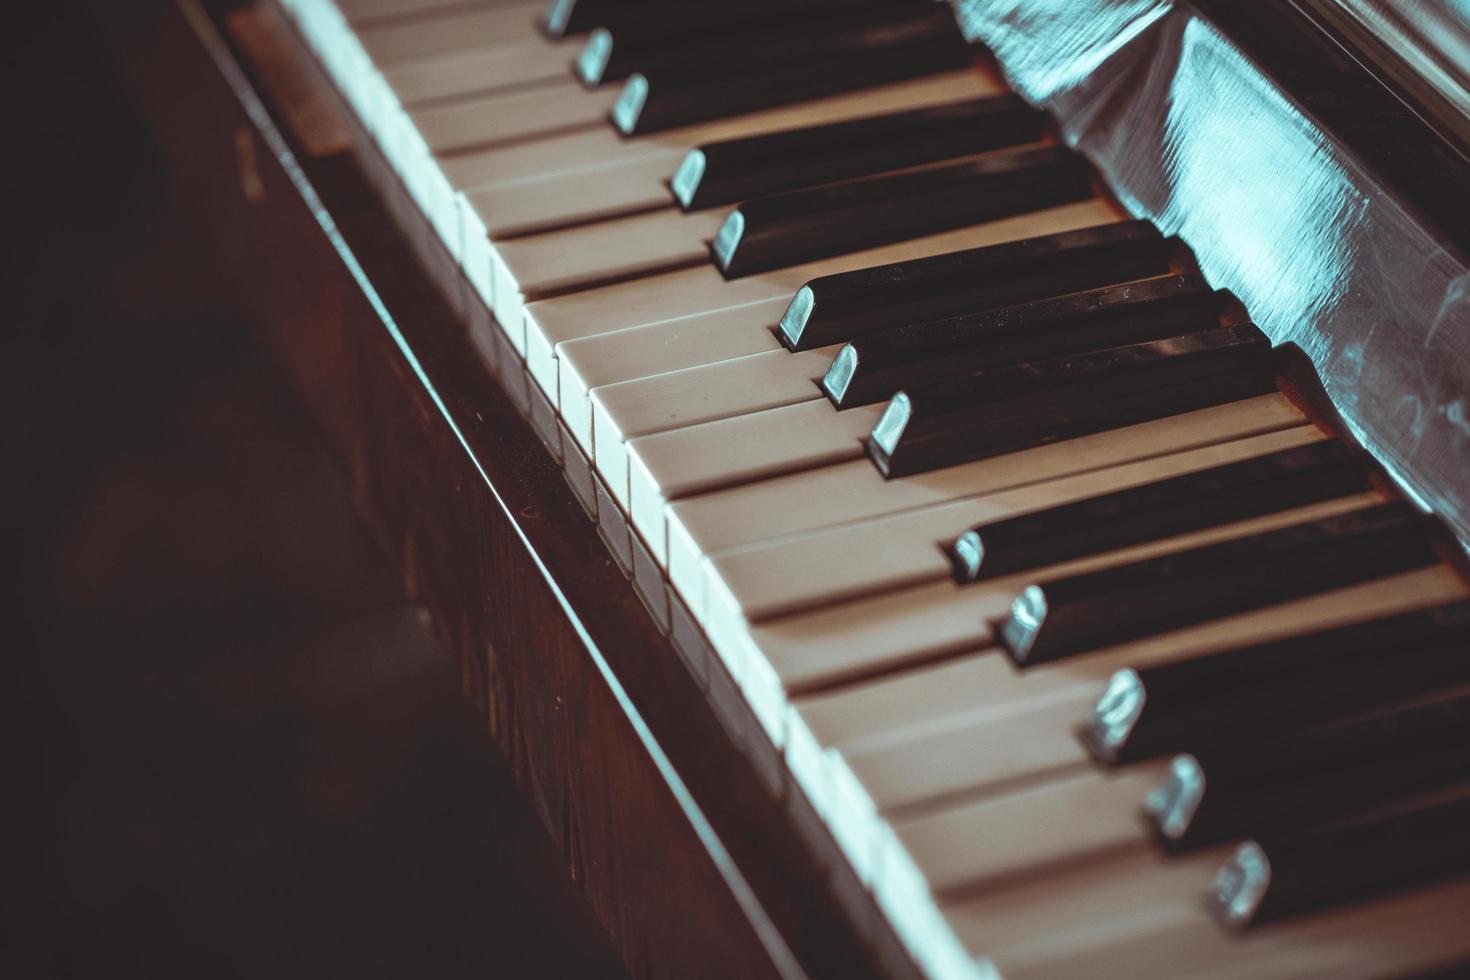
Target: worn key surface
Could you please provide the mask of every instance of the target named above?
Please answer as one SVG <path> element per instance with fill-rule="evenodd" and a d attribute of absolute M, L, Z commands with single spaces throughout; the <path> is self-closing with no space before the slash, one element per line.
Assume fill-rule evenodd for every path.
<path fill-rule="evenodd" d="M 958 161 L 746 201 L 727 216 L 710 246 L 716 265 L 727 278 L 735 278 L 977 223 L 1084 199 L 1091 195 L 1091 173 L 1083 159 L 1055 145 L 997 151 Z"/>
<path fill-rule="evenodd" d="M 1014 95 L 1004 95 L 732 140 L 706 143 L 689 150 L 670 180 L 670 192 L 681 207 L 690 210 L 726 205 L 795 188 L 833 182 L 1036 141 L 1042 137 L 1044 118 Z"/>
<path fill-rule="evenodd" d="M 632 136 L 961 67 L 973 59 L 947 8 L 919 4 L 896 17 L 843 26 L 843 18 L 836 18 L 829 29 L 780 40 L 765 40 L 773 55 L 786 55 L 785 59 L 734 74 L 707 73 L 697 57 L 680 64 L 666 64 L 632 74 L 621 89 L 611 117 L 620 132 Z M 716 44 L 701 54 L 718 64 L 731 55 L 723 45 Z"/>
<path fill-rule="evenodd" d="M 826 57 L 842 36 L 864 25 L 890 24 L 930 9 L 920 0 L 746 0 L 732 4 L 629 5 L 608 10 L 591 34 L 576 61 L 575 74 L 588 87 L 626 78 L 635 71 L 693 68 L 708 77 Z"/>
<path fill-rule="evenodd" d="M 1088 290 L 1054 298 L 880 330 L 847 343 L 836 356 L 822 383 L 823 391 L 838 409 L 887 400 L 904 388 L 985 368 L 1041 360 L 1165 338 L 1220 325 L 1227 303 L 1227 295 L 1209 290 L 1202 277 L 1191 274 L 1163 277 Z"/>

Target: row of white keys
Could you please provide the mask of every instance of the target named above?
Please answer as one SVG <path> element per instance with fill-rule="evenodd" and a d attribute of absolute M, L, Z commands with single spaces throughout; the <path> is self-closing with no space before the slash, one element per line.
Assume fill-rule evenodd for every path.
<path fill-rule="evenodd" d="M 447 175 L 458 186 L 477 193 L 477 200 L 491 204 L 498 199 L 490 195 L 496 185 L 573 172 L 607 171 L 603 179 L 617 181 L 616 171 L 628 165 L 658 162 L 662 169 L 655 189 L 643 180 L 644 206 L 669 206 L 673 201 L 661 182 L 671 176 L 688 150 L 702 143 L 741 138 L 759 134 L 947 103 L 1001 93 L 1003 86 L 994 76 L 978 69 L 945 72 L 877 87 L 627 138 L 603 121 L 580 132 L 546 136 L 523 145 L 447 155 L 441 160 Z M 616 90 L 606 86 L 593 92 Z"/>
<path fill-rule="evenodd" d="M 1068 786 L 1086 796 L 1089 786 L 1101 786 L 1089 812 L 1107 817 L 1090 839 L 1093 847 L 1144 847 L 1146 837 L 1137 816 L 1143 794 L 1120 797 L 1106 792 L 1107 777 L 1095 773 L 1074 734 L 1116 670 L 1180 660 L 1465 598 L 1467 586 L 1450 568 L 1435 565 L 1119 645 L 1080 657 L 1017 671 L 1002 651 L 992 647 L 793 700 L 787 715 L 787 757 L 817 811 L 828 818 L 861 874 L 876 884 L 892 847 L 908 848 L 922 867 L 942 849 L 941 843 L 999 812 L 984 809 L 990 800 L 1005 799 L 1008 786 Z M 944 876 L 977 878 L 996 873 L 986 861 L 1017 861 L 1016 855 L 976 856 L 968 867 L 957 858 Z M 1025 860 L 1043 864 L 1076 857 L 1077 843 L 1060 836 L 1052 850 L 1030 854 Z M 1157 775 L 1144 765 L 1141 782 L 1150 785 Z M 1045 791 L 1032 800 L 1057 799 Z"/>
<path fill-rule="evenodd" d="M 1040 484 L 1055 479 L 1304 425 L 1307 419 L 1286 396 L 1274 393 L 902 478 L 886 480 L 868 460 L 860 459 L 683 499 L 659 508 L 640 506 L 638 465 L 633 466 L 633 515 L 645 514 L 644 537 L 651 546 L 667 550 L 669 575 L 691 610 L 704 619 L 718 621 L 732 612 L 743 619 L 738 606 L 725 599 L 722 583 L 706 575 L 708 557 L 737 548 L 970 497 Z"/>
<path fill-rule="evenodd" d="M 704 257 L 702 244 L 688 253 L 700 263 L 684 270 L 532 304 L 525 312 L 527 360 L 533 374 L 548 392 L 556 392 L 557 405 L 584 449 L 596 457 L 601 447 L 621 454 L 620 443 L 637 436 L 792 402 L 795 398 L 770 399 L 765 391 L 797 391 L 809 399 L 822 397 L 814 381 L 824 374 L 836 349 L 786 357 L 771 332 L 794 293 L 811 278 L 1118 221 L 1122 217 L 1110 202 L 1094 199 L 728 281 Z M 715 414 L 693 411 L 717 363 L 757 374 L 740 382 L 751 393 L 746 403 L 732 402 Z M 682 399 L 692 410 L 660 423 L 640 410 L 643 384 L 683 387 L 695 397 Z M 607 481 L 621 501 L 629 489 L 612 469 Z M 704 339 L 717 332 L 721 342 L 708 346 Z M 760 362 L 740 363 L 736 358 L 759 356 Z"/>
<path fill-rule="evenodd" d="M 789 296 L 818 270 L 839 271 L 899 260 L 885 256 L 922 256 L 1026 235 L 1026 216 L 890 246 L 863 250 L 838 261 L 827 260 L 729 281 L 710 263 L 709 243 L 729 212 L 724 208 L 687 213 L 669 204 L 657 209 L 498 242 L 496 313 L 512 332 L 524 313 L 526 356 L 534 375 L 549 394 L 556 389 L 557 348 L 561 343 L 726 308 Z M 1097 200 L 1038 213 L 1033 226 L 1061 230 L 1120 219 L 1115 209 Z M 650 162 L 642 174 L 650 200 L 671 200 Z M 591 183 L 623 171 L 600 169 L 554 180 L 583 179 Z M 516 186 L 516 194 L 541 194 L 541 182 Z M 675 280 L 656 275 L 682 269 L 690 273 Z M 573 295 L 547 299 L 558 292 Z"/>
<path fill-rule="evenodd" d="M 1036 976 L 1055 976 L 1058 965 L 1069 964 L 1077 965 L 1081 962 L 1090 962 L 1095 965 L 1099 962 L 1114 962 L 1109 959 L 1099 959 L 1091 957 L 1099 954 L 1119 956 L 1119 962 L 1138 962 L 1135 949 L 1121 949 L 1119 943 L 1104 936 L 1089 946 L 1086 937 L 1098 930 L 1080 929 L 1079 934 L 1070 930 L 1062 930 L 1070 942 L 1080 943 L 1079 948 L 1091 948 L 1092 956 L 1080 959 L 1069 959 L 1066 954 L 1058 954 L 1054 950 L 1056 929 L 1051 930 L 1053 935 L 1049 941 L 1040 933 L 1028 934 L 1018 927 L 1007 931 L 1007 939 L 1004 943 L 986 942 L 976 942 L 976 935 L 966 931 L 966 925 L 974 922 L 973 918 L 966 918 L 976 905 L 972 900 L 968 906 L 965 901 L 955 902 L 945 901 L 942 905 L 942 910 L 956 931 L 957 936 L 979 956 L 979 951 L 986 951 L 986 955 L 995 955 L 1005 971 L 1035 971 Z M 755 478 L 769 471 L 771 466 L 780 466 L 769 458 L 762 457 L 746 460 L 725 478 L 713 466 L 695 467 L 687 467 L 682 483 L 670 483 L 670 486 L 685 486 L 685 492 L 696 492 L 719 484 L 722 479 L 732 479 L 736 481 Z M 634 181 L 627 181 L 621 186 L 627 188 L 625 197 L 619 198 L 614 194 L 614 203 L 610 204 L 610 209 L 627 206 L 629 210 L 651 203 L 651 197 L 639 197 L 639 191 L 634 190 Z M 514 221 L 506 226 L 514 231 L 518 228 L 531 228 L 533 222 L 537 219 L 535 209 L 532 207 L 524 212 L 530 217 L 514 217 Z M 1187 918 L 1176 923 L 1172 920 L 1167 921 L 1164 932 L 1172 934 L 1169 930 L 1194 930 L 1199 924 Z M 737 341 L 728 341 L 723 351 L 719 351 L 710 360 L 719 360 L 721 356 L 731 356 L 731 351 L 739 350 Z M 1210 931 L 1200 938 L 1206 940 L 1219 939 L 1219 935 L 1214 928 L 1214 924 L 1197 916 Z M 1090 894 L 1087 890 L 1073 886 L 1067 893 L 1078 896 L 1080 901 Z M 577 185 L 588 185 L 587 181 L 578 182 L 567 176 L 560 187 L 571 188 Z M 1089 784 L 1084 781 L 1075 786 L 1066 786 L 1073 792 L 1086 794 L 1082 790 L 1089 789 Z M 597 195 L 587 192 L 587 207 L 594 207 Z M 776 304 L 784 302 L 784 297 L 776 297 L 765 302 L 775 309 Z M 848 442 L 853 442 L 854 427 L 850 426 L 844 434 Z M 673 451 L 673 439 L 670 437 L 668 454 L 662 458 L 675 458 Z M 1120 860 L 1139 860 L 1139 854 L 1125 854 Z M 1166 908 L 1160 906 L 1160 910 L 1165 915 L 1173 914 L 1173 904 Z M 670 436 L 681 436 L 682 429 L 673 429 L 666 433 Z M 735 422 L 740 418 L 739 414 L 726 417 L 725 422 Z M 771 347 L 765 347 L 755 351 L 741 351 L 741 353 L 760 353 L 760 350 L 776 350 Z M 656 170 L 649 164 L 644 176 L 651 176 Z M 1017 904 L 1013 897 L 1004 908 L 1016 908 Z M 484 201 L 492 201 L 497 191 L 490 191 Z M 867 780 L 875 783 L 876 773 L 867 773 Z M 1171 880 L 1185 880 L 1181 870 Z M 646 378 L 656 372 L 640 373 L 636 378 Z M 862 761 L 868 755 L 856 754 L 852 757 Z M 690 413 L 683 415 L 689 419 L 697 419 L 697 414 Z M 698 364 L 679 364 L 678 369 L 686 367 L 698 366 Z M 669 386 L 670 392 L 679 387 L 680 382 Z M 1252 958 L 1251 963 L 1260 964 L 1264 959 Z M 992 917 L 981 916 L 979 921 L 992 921 Z M 505 200 L 514 194 L 502 194 L 500 200 Z M 661 435 L 649 435 L 648 440 L 658 439 Z M 653 451 L 651 457 L 660 458 L 659 452 Z M 614 182 L 610 181 L 603 187 L 614 187 Z M 818 402 L 816 406 L 808 406 L 808 409 L 826 405 Z M 860 771 L 864 764 L 858 761 L 857 767 Z M 1045 909 L 1041 914 L 1047 914 L 1054 909 Z M 739 407 L 732 403 L 731 410 L 738 410 Z M 582 204 L 578 203 L 573 210 L 581 209 Z M 631 363 L 636 357 L 629 356 L 627 360 Z M 850 765 L 844 764 L 848 771 L 853 771 Z M 1091 831 L 1096 835 L 1102 831 L 1095 829 Z M 1065 794 L 1058 791 L 1057 799 Z M 1170 890 L 1165 886 L 1162 893 L 1166 893 Z M 720 422 L 711 422 L 710 425 L 720 425 Z M 1075 704 L 1082 704 L 1080 697 Z M 630 381 L 627 377 L 618 381 Z M 1141 779 L 1141 777 L 1130 777 L 1130 779 Z M 539 182 L 540 177 L 531 182 Z M 792 408 L 800 408 L 804 406 L 792 406 Z M 1110 883 L 1117 879 L 1107 879 Z M 1126 956 L 1134 956 L 1129 961 Z M 575 288 L 575 282 L 569 286 Z M 554 182 L 547 181 L 551 186 Z M 518 227 L 515 222 L 521 222 Z M 810 377 L 805 380 L 810 383 Z M 768 331 L 765 338 L 769 338 Z"/>
<path fill-rule="evenodd" d="M 411 4 L 401 16 L 393 16 L 385 4 L 367 9 L 377 18 L 367 18 L 356 31 L 329 0 L 282 0 L 286 10 L 296 21 L 302 34 L 376 143 L 486 306 L 493 302 L 491 246 L 482 223 L 470 202 L 449 181 L 403 103 L 431 96 L 446 96 L 483 88 L 534 86 L 549 70 L 548 63 L 533 57 L 501 57 L 511 50 L 550 52 L 556 47 L 537 35 L 534 19 L 541 4 L 528 2 L 436 5 Z"/>
<path fill-rule="evenodd" d="M 604 121 L 616 87 L 587 91 L 569 77 L 569 42 L 555 43 L 539 35 L 532 24 L 537 4 L 468 11 L 453 8 L 362 30 L 362 40 L 387 76 L 387 87 L 407 112 L 388 105 L 375 115 L 403 115 L 404 122 L 386 125 L 385 149 L 409 182 L 433 185 L 433 193 L 416 194 L 483 297 L 516 339 L 520 337 L 521 286 L 553 292 L 704 259 L 704 242 L 712 233 L 712 214 L 682 221 L 662 182 L 695 143 L 955 101 L 1001 91 L 999 80 L 980 69 L 952 72 L 631 139 L 622 138 Z M 487 241 L 543 229 L 612 218 L 654 208 L 664 213 L 663 222 L 637 218 L 629 225 L 588 232 L 582 245 L 555 235 L 519 242 L 505 258 Z M 451 151 L 485 142 L 495 146 L 468 154 Z M 622 257 L 609 268 L 598 267 L 608 255 Z M 488 30 L 504 29 L 488 42 Z"/>
<path fill-rule="evenodd" d="M 1022 573 L 964 586 L 949 582 L 922 584 L 753 625 L 711 618 L 708 627 L 715 648 L 731 669 L 759 717 L 774 725 L 773 738 L 782 739 L 786 705 L 790 696 L 994 644 L 991 622 L 1006 616 L 1019 593 L 1037 578 L 1037 573 Z M 1063 565 L 1046 571 L 1083 571 L 1249 533 L 1354 510 L 1382 501 L 1376 494 L 1362 494 Z"/>
<path fill-rule="evenodd" d="M 1259 435 L 1073 475 L 1008 491 L 968 497 L 763 543 L 710 554 L 707 575 L 720 579 L 720 592 L 733 602 L 747 622 L 758 622 L 889 590 L 950 579 L 953 566 L 943 548 L 970 528 L 1182 475 L 1328 439 L 1329 435 L 1314 425 L 1303 424 Z"/>

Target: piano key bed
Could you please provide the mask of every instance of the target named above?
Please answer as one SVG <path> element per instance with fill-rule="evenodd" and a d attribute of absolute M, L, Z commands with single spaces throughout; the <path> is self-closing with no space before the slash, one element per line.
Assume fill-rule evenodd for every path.
<path fill-rule="evenodd" d="M 773 787 L 810 805 L 863 894 L 854 904 L 928 977 L 1401 975 L 1470 957 L 1470 833 L 1466 829 L 1470 593 L 1453 540 L 1347 441 L 1292 352 L 1274 350 L 1235 301 L 1201 280 L 1184 245 L 1129 217 L 929 2 L 825 0 L 692 13 L 675 5 L 461 0 L 286 0 L 281 4 L 462 275 L 455 301 L 486 324 L 475 340 L 546 444 L 617 562 L 719 704 L 722 689 L 753 722 L 751 757 L 774 758 Z"/>

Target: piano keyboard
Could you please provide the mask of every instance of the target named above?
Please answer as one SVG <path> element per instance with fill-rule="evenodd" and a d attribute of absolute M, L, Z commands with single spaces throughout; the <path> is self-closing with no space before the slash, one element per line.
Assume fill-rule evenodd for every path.
<path fill-rule="evenodd" d="M 700 626 L 805 794 L 919 966 L 931 976 L 1361 976 L 1411 973 L 1470 956 L 1470 835 L 1467 826 L 1470 598 L 1452 540 L 1358 453 L 1306 414 L 1290 367 L 1233 300 L 1202 282 L 1184 245 L 1129 217 L 985 64 L 972 62 L 942 6 L 921 0 L 811 0 L 692 11 L 664 1 L 292 0 L 284 4 L 497 322 L 531 379 L 545 437 L 626 570 L 646 555 Z"/>

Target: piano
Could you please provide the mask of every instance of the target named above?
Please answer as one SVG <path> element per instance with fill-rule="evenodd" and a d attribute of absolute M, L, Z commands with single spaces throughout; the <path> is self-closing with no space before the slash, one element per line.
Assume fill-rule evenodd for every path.
<path fill-rule="evenodd" d="M 1151 0 L 755 0 L 736 4 L 633 0 L 180 0 L 98 10 L 186 197 L 242 279 L 250 317 L 290 369 L 353 480 L 362 509 L 462 667 L 465 690 L 635 977 L 1401 977 L 1452 972 L 1470 963 L 1470 587 L 1466 569 L 1467 193 L 1462 13 L 1450 2 Z"/>

